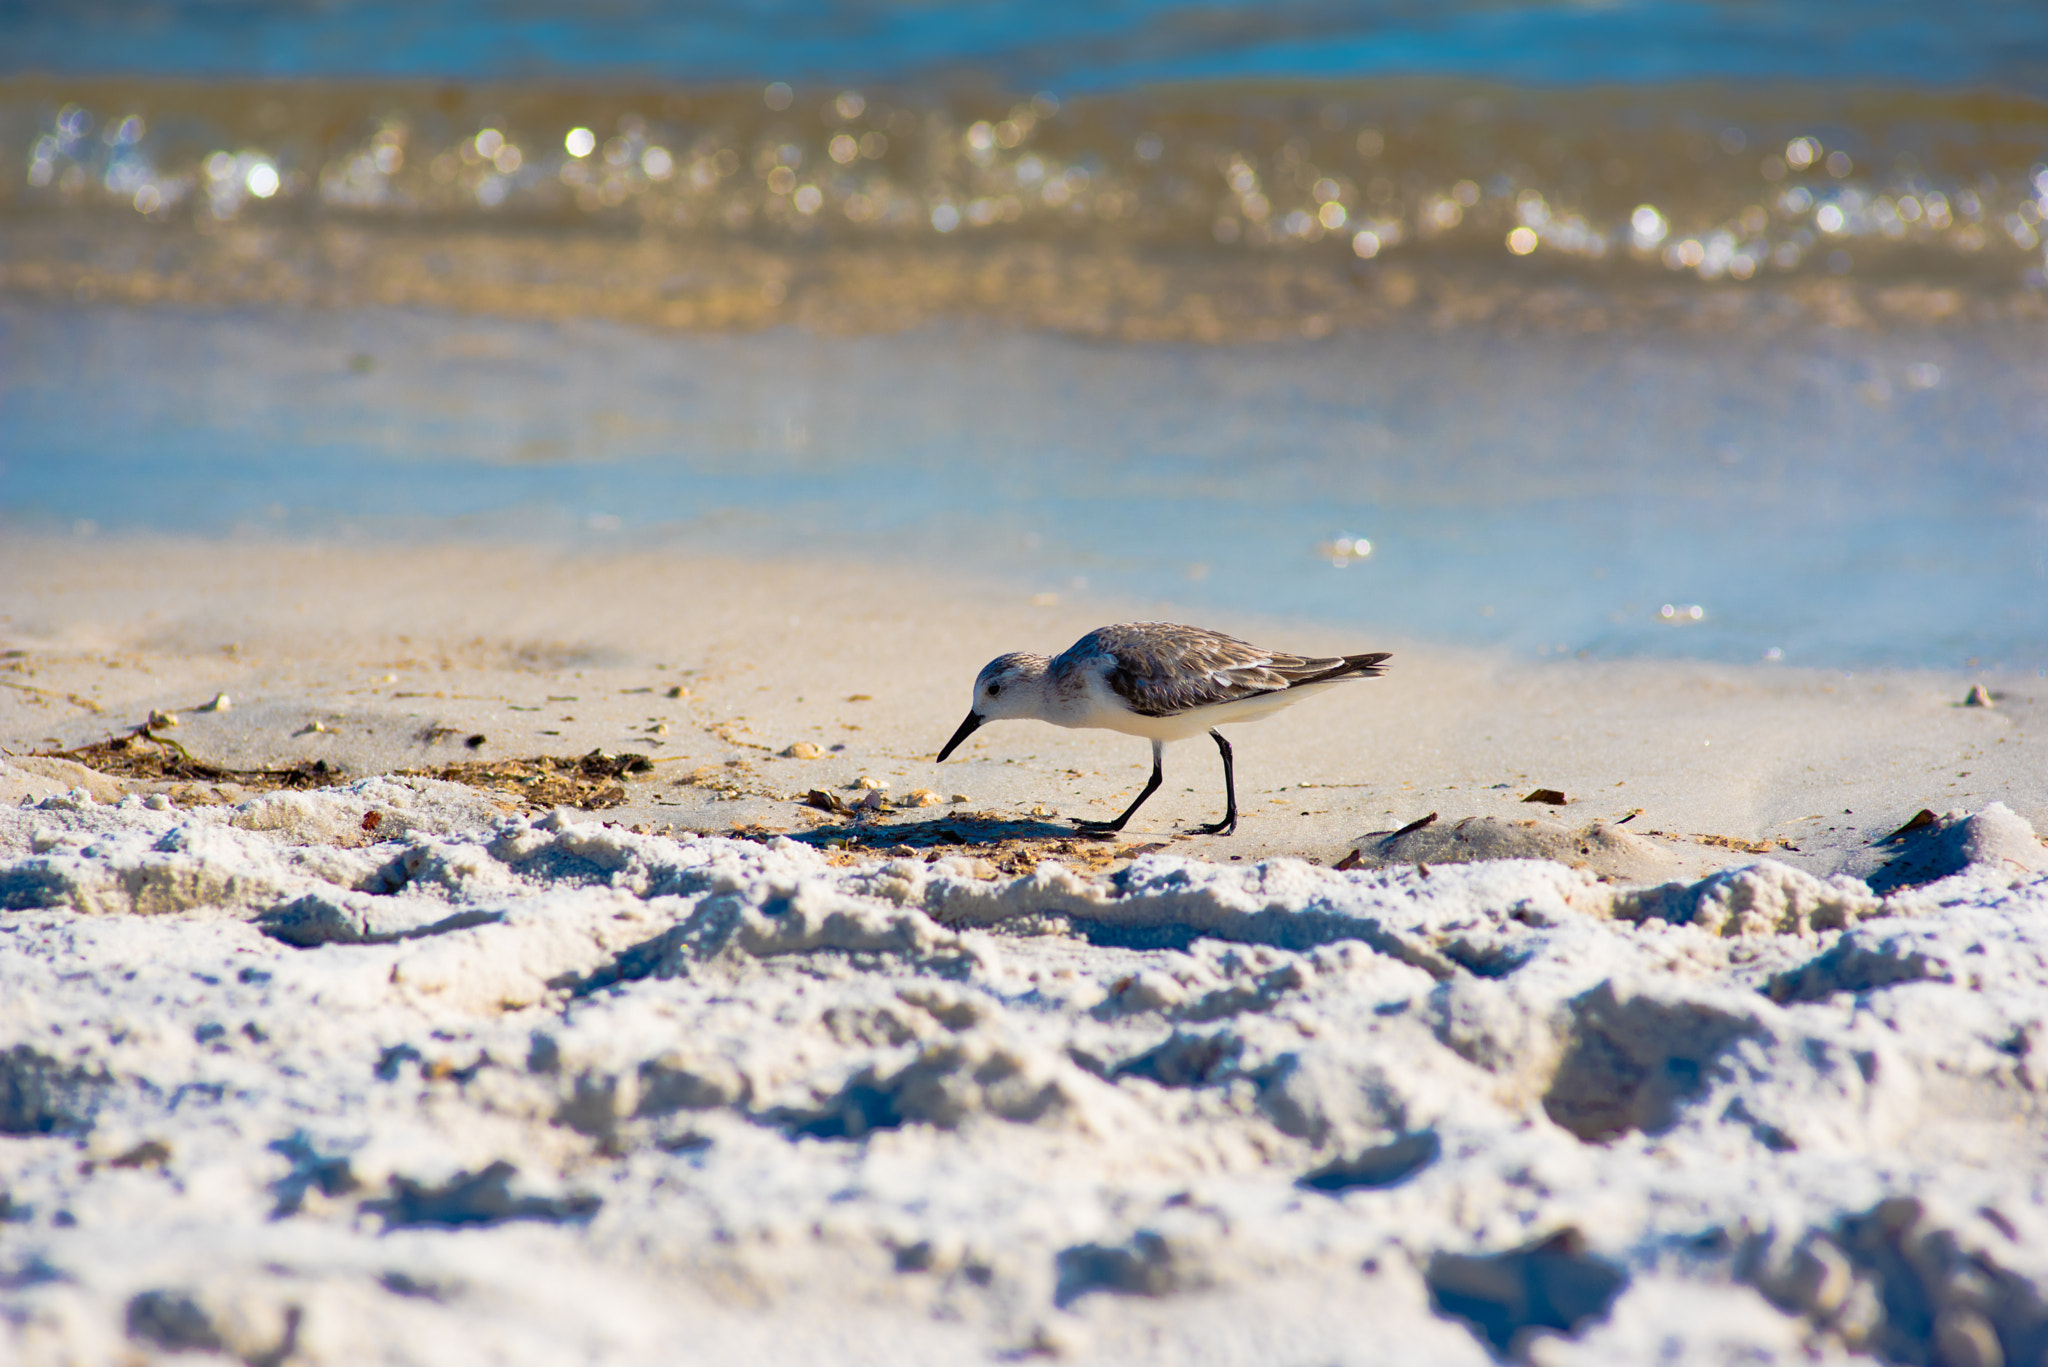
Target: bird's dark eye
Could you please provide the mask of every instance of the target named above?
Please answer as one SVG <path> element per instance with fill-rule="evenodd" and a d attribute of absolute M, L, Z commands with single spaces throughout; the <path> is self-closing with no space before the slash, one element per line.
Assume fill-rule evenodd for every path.
<path fill-rule="evenodd" d="M 1000 694 L 1002 686 L 998 683 L 991 683 L 987 689 L 988 696 L 994 697 Z"/>

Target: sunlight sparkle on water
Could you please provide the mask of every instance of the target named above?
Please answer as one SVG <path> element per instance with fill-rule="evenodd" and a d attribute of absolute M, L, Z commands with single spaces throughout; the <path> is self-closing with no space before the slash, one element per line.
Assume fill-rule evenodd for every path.
<path fill-rule="evenodd" d="M 9 202 L 30 213 L 104 207 L 173 227 L 188 213 L 310 231 L 324 209 L 357 220 L 460 222 L 465 213 L 571 233 L 585 215 L 612 228 L 636 225 L 664 250 L 687 255 L 690 241 L 744 239 L 768 251 L 968 238 L 998 251 L 1086 242 L 1114 251 L 1179 240 L 1224 258 L 1289 253 L 1303 271 L 1321 254 L 1375 264 L 1374 286 L 1333 309 L 1317 290 L 1219 294 L 1200 264 L 1119 296 L 1087 324 L 1217 341 L 1247 335 L 1326 335 L 1359 315 L 1421 299 L 1404 268 L 1486 248 L 1576 271 L 1659 269 L 1727 283 L 1842 274 L 1860 282 L 1965 269 L 2038 291 L 2048 172 L 2038 149 L 1946 142 L 1908 149 L 1846 116 L 1806 118 L 1840 146 L 1760 116 L 1748 127 L 1716 116 L 1711 132 L 1656 119 L 1638 131 L 1533 119 L 1506 107 L 1484 113 L 1496 151 L 1476 162 L 1449 155 L 1471 138 L 1466 107 L 1402 123 L 1368 100 L 1327 100 L 1302 124 L 1218 121 L 1215 100 L 1186 106 L 1152 93 L 1075 100 L 960 95 L 923 104 L 782 83 L 676 96 L 509 96 L 464 128 L 385 96 L 338 114 L 286 111 L 253 94 L 204 152 L 166 134 L 191 122 L 175 102 L 122 103 L 102 119 L 75 102 L 1 122 L 22 132 L 0 155 L 24 172 Z M 168 253 L 173 281 L 155 267 L 120 275 L 150 298 L 184 296 L 213 275 Z M 689 327 L 726 314 L 721 302 L 663 302 L 661 316 Z M 66 294 L 86 275 L 106 276 L 66 259 L 51 266 L 51 289 Z M 296 299 L 307 285 L 287 266 L 264 287 Z M 1071 296 L 1036 280 L 1020 283 L 1018 300 Z M 1896 300 L 1946 309 L 1940 287 Z M 1502 278 L 1509 293 L 1534 288 L 1528 277 Z"/>
<path fill-rule="evenodd" d="M 1632 231 L 1638 246 L 1644 249 L 1653 248 L 1663 241 L 1669 230 L 1668 222 L 1660 211 L 1650 204 L 1638 205 L 1632 214 L 1630 221 Z"/>
<path fill-rule="evenodd" d="M 1328 560 L 1334 567 L 1345 568 L 1368 558 L 1372 553 L 1372 544 L 1368 538 L 1343 535 L 1329 541 L 1317 544 L 1315 550 L 1318 557 Z"/>

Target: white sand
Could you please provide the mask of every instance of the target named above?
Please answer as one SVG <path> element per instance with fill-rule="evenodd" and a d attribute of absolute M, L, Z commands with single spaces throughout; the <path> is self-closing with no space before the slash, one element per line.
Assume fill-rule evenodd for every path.
<path fill-rule="evenodd" d="M 168 708 L 193 754 L 244 767 L 318 757 L 362 772 L 483 754 L 638 747 L 665 761 L 613 812 L 532 818 L 469 786 L 373 778 L 305 794 L 117 783 L 40 761 L 0 769 L 0 1343 L 24 1362 L 116 1362 L 204 1347 L 256 1362 L 940 1361 L 1039 1351 L 1082 1362 L 1488 1361 L 1472 1320 L 1541 1361 L 2037 1360 L 2048 1334 L 2048 1214 L 2040 1136 L 2048 891 L 2037 708 L 2023 680 L 1988 680 L 1999 706 L 1960 708 L 1967 679 L 1654 665 L 1537 667 L 1301 627 L 1215 622 L 1292 649 L 1394 648 L 1394 673 L 1237 734 L 1244 825 L 1233 839 L 1172 839 L 1221 806 L 1213 757 L 1179 746 L 1141 832 L 1005 877 L 969 847 L 894 859 L 658 831 L 749 824 L 838 831 L 788 798 L 869 773 L 1008 816 L 1112 811 L 1144 775 L 1137 741 L 1020 725 L 983 731 L 967 763 L 931 765 L 981 661 L 1156 605 L 1033 608 L 996 586 L 937 585 L 910 571 L 469 552 L 19 542 L 0 549 L 6 747 L 85 743 Z M 1642 807 L 1632 823 L 1553 846 L 1577 862 L 1436 863 L 1530 839 L 1524 791 L 1563 788 L 1565 832 Z M 1433 809 L 1440 819 L 1347 874 L 1314 866 Z M 769 755 L 804 738 L 848 748 L 808 762 Z M 1872 846 L 1921 806 L 1958 813 Z M 1763 860 L 1697 837 L 1794 844 Z M 888 846 L 954 807 L 901 812 Z"/>

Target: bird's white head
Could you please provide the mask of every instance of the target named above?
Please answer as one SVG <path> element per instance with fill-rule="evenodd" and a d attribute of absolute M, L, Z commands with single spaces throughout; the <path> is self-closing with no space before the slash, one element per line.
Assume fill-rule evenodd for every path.
<path fill-rule="evenodd" d="M 999 656 L 980 671 L 975 682 L 971 710 L 983 721 L 1030 716 L 1038 710 L 1037 695 L 1049 662 L 1045 656 L 1020 652 Z"/>
<path fill-rule="evenodd" d="M 989 721 L 1040 715 L 1042 708 L 1040 692 L 1049 662 L 1045 656 L 1019 652 L 997 657 L 981 670 L 975 682 L 969 715 L 938 755 L 938 760 L 943 761 L 980 726 Z"/>

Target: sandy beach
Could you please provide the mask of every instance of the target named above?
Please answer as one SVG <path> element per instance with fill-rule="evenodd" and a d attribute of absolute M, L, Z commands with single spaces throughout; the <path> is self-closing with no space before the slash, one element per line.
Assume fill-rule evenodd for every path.
<path fill-rule="evenodd" d="M 1390 672 L 1238 731 L 1239 832 L 1184 836 L 1221 811 L 1220 773 L 1205 743 L 1169 749 L 1166 787 L 1117 840 L 1076 839 L 1064 818 L 1114 814 L 1145 778 L 1141 741 L 1021 722 L 987 727 L 947 766 L 933 764 L 981 663 L 1005 649 L 1057 650 L 1102 621 L 1182 616 L 1171 603 L 1036 600 L 1016 584 L 842 561 L 733 562 L 650 547 L 612 551 L 17 536 L 0 549 L 0 1118 L 6 1342 L 20 1361 L 89 1363 L 202 1349 L 252 1362 L 949 1361 L 1040 1355 L 1078 1362 L 1836 1360 L 2015 1362 L 2048 1340 L 2038 1106 L 2048 814 L 2038 678 L 1513 658 L 1276 619 L 1205 622 L 1287 650 L 1393 650 Z"/>
<path fill-rule="evenodd" d="M 0 744 L 13 754 L 60 751 L 128 732 L 159 710 L 181 723 L 156 729 L 210 765 L 245 770 L 327 764 L 340 776 L 599 751 L 648 757 L 606 819 L 709 833 L 797 833 L 846 823 L 799 804 L 813 787 L 856 797 L 861 776 L 882 780 L 891 805 L 860 843 L 883 844 L 891 826 L 983 812 L 1010 822 L 1114 815 L 1142 783 L 1150 760 L 1142 740 L 1018 721 L 986 729 L 943 769 L 931 761 L 966 709 L 975 671 L 1007 649 L 1053 653 L 1105 621 L 1188 619 L 1173 602 L 1050 601 L 1018 584 L 840 561 L 741 562 L 660 551 L 575 552 L 448 544 L 413 548 L 21 537 L 0 550 L 9 670 L 0 704 Z M 1922 810 L 1976 809 L 1993 800 L 2048 828 L 2039 678 L 1935 671 L 1840 671 L 1667 662 L 1538 662 L 1275 619 L 1202 621 L 1295 652 L 1395 651 L 1389 673 L 1241 731 L 1238 781 L 1246 817 L 1235 836 L 1180 838 L 1182 829 L 1221 814 L 1221 770 L 1205 743 L 1169 750 L 1168 782 L 1121 843 L 1175 842 L 1179 852 L 1217 861 L 1285 855 L 1327 862 L 1434 812 L 1442 828 L 1467 818 L 1617 829 L 1689 874 L 1762 853 L 1819 875 L 1872 873 L 1885 858 L 1879 840 Z M 946 800 L 930 809 L 899 806 L 920 788 Z M 233 782 L 192 787 L 193 796 L 234 795 Z M 1539 787 L 1563 794 L 1565 805 L 1524 801 Z M 804 742 L 821 752 L 810 760 L 783 754 Z M 199 710 L 223 692 L 230 708 Z M 1966 705 L 1974 686 L 1992 706 Z"/>

